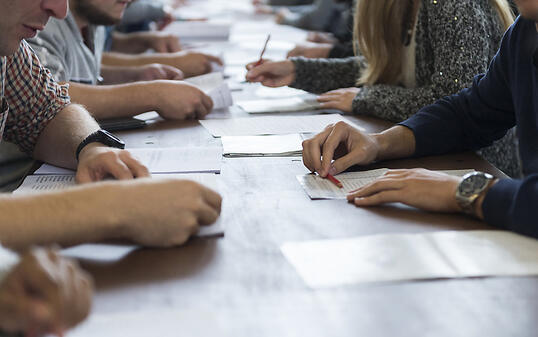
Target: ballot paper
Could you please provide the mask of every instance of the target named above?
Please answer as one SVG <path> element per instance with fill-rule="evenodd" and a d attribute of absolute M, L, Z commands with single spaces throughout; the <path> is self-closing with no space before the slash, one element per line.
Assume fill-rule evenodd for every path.
<path fill-rule="evenodd" d="M 165 147 L 161 148 L 128 148 L 129 152 L 142 163 L 147 166 L 149 170 L 152 174 L 167 173 L 184 173 L 203 172 L 220 173 L 222 154 L 221 148 L 217 147 Z M 63 174 L 74 174 L 74 171 L 47 164 L 45 164 L 33 173 L 36 175 Z"/>
<path fill-rule="evenodd" d="M 323 178 L 316 174 L 298 175 L 297 178 L 303 188 L 312 200 L 327 199 L 346 199 L 347 194 L 352 191 L 362 187 L 372 182 L 386 173 L 390 169 L 384 168 L 379 169 L 355 172 L 347 172 L 334 176 L 343 184 L 342 188 L 338 187 L 328 179 Z M 451 170 L 437 171 L 456 176 L 462 176 L 475 170 L 472 169 L 467 169 L 463 170 Z"/>
<path fill-rule="evenodd" d="M 233 99 L 228 84 L 224 81 L 223 72 L 213 72 L 207 74 L 186 79 L 185 81 L 198 87 L 205 93 L 212 98 L 213 102 L 213 109 L 221 109 L 229 107 L 233 105 Z"/>
<path fill-rule="evenodd" d="M 287 112 L 308 111 L 315 110 L 320 108 L 320 104 L 317 100 L 317 96 L 312 94 L 303 94 L 295 97 L 272 99 L 263 99 L 243 101 L 237 103 L 240 107 L 248 113 L 253 114 L 268 113 Z"/>
<path fill-rule="evenodd" d="M 290 135 L 277 135 L 255 136 L 225 136 L 221 138 L 223 147 L 223 155 L 226 157 L 254 157 L 267 156 L 278 157 L 301 156 L 302 152 L 302 137 L 298 134 L 292 134 Z"/>
<path fill-rule="evenodd" d="M 390 234 L 367 236 L 337 240 L 329 240 L 285 243 L 281 248 L 282 253 L 293 266 L 308 286 L 312 288 L 324 288 L 361 283 L 416 280 L 427 279 L 502 276 L 517 276 L 538 275 L 538 241 L 509 232 L 501 231 L 444 231 L 424 234 Z"/>
<path fill-rule="evenodd" d="M 287 86 L 275 88 L 260 86 L 255 92 L 255 96 L 258 98 L 263 98 L 278 99 L 288 97 L 294 97 L 303 95 L 308 93 L 303 90 L 289 87 Z M 243 80 L 244 78 L 246 76 L 243 76 Z"/>
<path fill-rule="evenodd" d="M 27 176 L 21 185 L 12 193 L 17 194 L 24 194 L 39 193 L 60 190 L 76 186 L 75 175 L 73 174 L 59 174 L 55 175 L 31 175 Z M 210 173 L 191 173 L 189 174 L 156 174 L 152 175 L 152 179 L 167 179 L 171 178 L 180 179 L 192 180 L 218 191 L 218 175 Z"/>
<path fill-rule="evenodd" d="M 163 28 L 165 32 L 171 33 L 177 35 L 182 41 L 219 40 L 228 40 L 230 35 L 231 24 L 226 22 L 193 21 L 176 21 L 171 23 L 167 27 Z"/>
<path fill-rule="evenodd" d="M 358 126 L 339 114 L 322 114 L 318 115 L 296 116 L 269 116 L 241 118 L 201 120 L 199 121 L 214 137 L 231 136 L 266 135 L 304 133 L 312 133 L 321 132 L 327 125 L 343 121 L 354 126 L 359 129 L 364 131 L 364 128 Z"/>

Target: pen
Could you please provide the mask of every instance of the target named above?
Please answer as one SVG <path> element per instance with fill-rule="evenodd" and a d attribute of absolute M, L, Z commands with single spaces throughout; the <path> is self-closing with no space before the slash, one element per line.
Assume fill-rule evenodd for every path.
<path fill-rule="evenodd" d="M 340 181 L 330 174 L 327 174 L 326 179 L 328 179 L 329 180 L 339 188 L 343 188 L 343 184 Z"/>
<path fill-rule="evenodd" d="M 271 37 L 271 34 L 268 34 L 268 36 L 266 40 L 263 48 L 261 52 L 259 60 L 256 62 L 255 67 L 260 65 L 261 64 L 263 60 L 263 56 L 265 52 L 269 41 Z"/>

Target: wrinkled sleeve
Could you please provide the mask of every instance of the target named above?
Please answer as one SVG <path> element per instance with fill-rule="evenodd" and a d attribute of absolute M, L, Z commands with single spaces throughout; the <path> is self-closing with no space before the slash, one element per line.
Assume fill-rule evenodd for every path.
<path fill-rule="evenodd" d="M 294 63 L 296 70 L 296 80 L 289 86 L 315 93 L 321 93 L 340 88 L 354 87 L 360 73 L 360 69 L 364 66 L 364 60 L 362 56 L 339 59 L 309 59 L 302 57 L 289 58 Z"/>
<path fill-rule="evenodd" d="M 60 85 L 53 79 L 49 70 L 44 67 L 28 45 L 23 41 L 18 52 L 14 55 L 8 58 L 8 67 L 6 79 L 6 96 L 10 110 L 7 121 L 4 136 L 7 141 L 17 144 L 22 151 L 31 154 L 41 133 L 51 120 L 66 106 L 71 102 L 68 93 L 68 85 Z"/>

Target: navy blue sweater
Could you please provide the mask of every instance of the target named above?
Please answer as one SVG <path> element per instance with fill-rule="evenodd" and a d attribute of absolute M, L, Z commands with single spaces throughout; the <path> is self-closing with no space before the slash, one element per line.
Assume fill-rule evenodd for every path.
<path fill-rule="evenodd" d="M 485 221 L 489 224 L 523 234 L 538 237 L 538 67 L 534 60 L 537 53 L 538 39 L 535 22 L 519 17 L 509 30 L 505 33 L 500 49 L 492 61 L 486 74 L 476 76 L 472 87 L 438 101 L 434 104 L 424 108 L 412 117 L 401 124 L 411 129 L 414 133 L 416 141 L 416 156 L 422 156 L 484 147 L 503 136 L 509 128 L 517 125 L 521 160 L 525 178 L 521 180 L 504 179 L 500 181 L 489 190 L 482 205 Z"/>

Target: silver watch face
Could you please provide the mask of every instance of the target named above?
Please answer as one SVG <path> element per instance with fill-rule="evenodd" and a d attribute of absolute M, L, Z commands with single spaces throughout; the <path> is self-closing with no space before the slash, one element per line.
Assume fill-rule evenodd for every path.
<path fill-rule="evenodd" d="M 469 197 L 473 195 L 478 194 L 484 190 L 487 186 L 490 180 L 491 180 L 491 176 L 487 174 L 480 172 L 471 173 L 464 177 L 459 186 L 458 189 L 459 194 L 464 197 Z"/>

